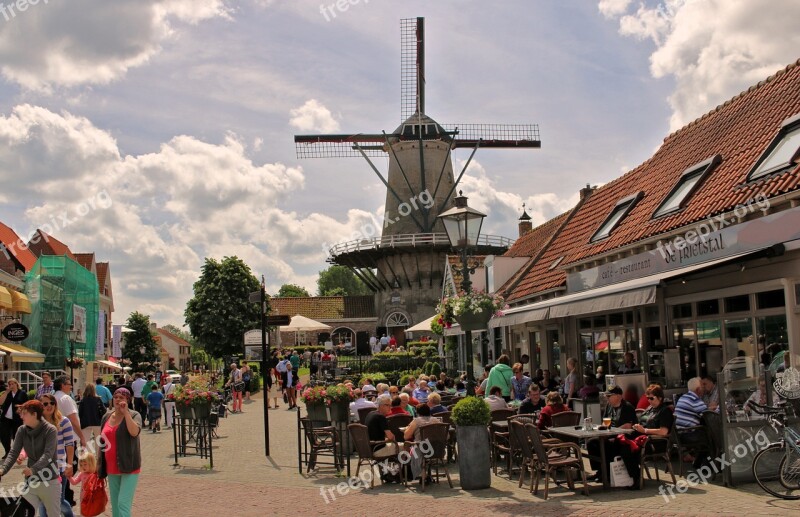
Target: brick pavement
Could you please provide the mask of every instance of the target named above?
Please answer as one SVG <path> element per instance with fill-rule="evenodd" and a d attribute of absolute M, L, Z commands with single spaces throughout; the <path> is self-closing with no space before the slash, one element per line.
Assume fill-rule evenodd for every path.
<path fill-rule="evenodd" d="M 271 458 L 264 457 L 262 400 L 258 396 L 252 403 L 245 405 L 243 414 L 231 415 L 220 424 L 220 438 L 214 442 L 214 470 L 207 469 L 208 461 L 197 458 L 179 458 L 180 467 L 174 467 L 172 436 L 167 430 L 160 434 L 142 433 L 143 467 L 134 507 L 134 515 L 150 515 L 167 510 L 174 516 L 212 515 L 216 512 L 241 516 L 282 515 L 373 515 L 377 513 L 417 513 L 420 508 L 432 508 L 437 515 L 465 516 L 491 513 L 497 515 L 655 515 L 774 515 L 800 509 L 799 502 L 775 500 L 763 494 L 758 486 L 750 485 L 733 490 L 717 485 L 706 485 L 691 489 L 668 503 L 658 494 L 656 482 L 646 482 L 642 491 L 613 490 L 603 491 L 597 484 L 591 485 L 589 498 L 557 487 L 546 501 L 502 476 L 492 476 L 492 489 L 470 492 L 459 490 L 457 466 L 450 468 L 456 488 L 450 489 L 446 482 L 429 487 L 425 493 L 420 492 L 416 484 L 406 490 L 399 485 L 377 486 L 374 490 L 358 490 L 343 496 L 334 492 L 335 500 L 328 494 L 328 504 L 319 490 L 334 487 L 343 480 L 324 470 L 310 476 L 298 474 L 297 463 L 296 411 L 270 410 Z M 18 474 L 12 473 L 2 479 L 2 487 L 18 482 Z M 378 507 L 377 495 L 383 496 Z"/>

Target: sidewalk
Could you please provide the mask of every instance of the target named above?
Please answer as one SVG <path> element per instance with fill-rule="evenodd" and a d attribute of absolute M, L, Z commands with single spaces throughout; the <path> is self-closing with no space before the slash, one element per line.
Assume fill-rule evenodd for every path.
<path fill-rule="evenodd" d="M 763 494 L 756 484 L 734 490 L 715 485 L 706 485 L 694 488 L 667 503 L 659 493 L 656 481 L 646 481 L 642 491 L 615 490 L 603 491 L 599 485 L 590 485 L 590 497 L 555 487 L 546 501 L 517 486 L 517 479 L 510 481 L 504 476 L 492 476 L 492 489 L 470 492 L 459 490 L 457 465 L 450 464 L 454 486 L 451 490 L 444 479 L 441 484 L 428 486 L 422 494 L 416 483 L 406 489 L 398 485 L 381 486 L 377 481 L 375 490 L 354 490 L 346 495 L 327 491 L 346 479 L 336 477 L 330 470 L 307 476 L 298 474 L 297 459 L 296 411 L 288 411 L 283 403 L 281 409 L 269 411 L 271 436 L 271 458 L 264 456 L 263 405 L 260 395 L 244 407 L 244 413 L 231 415 L 222 420 L 219 431 L 220 438 L 214 441 L 214 470 L 207 469 L 209 461 L 198 458 L 179 458 L 180 467 L 174 467 L 172 433 L 166 430 L 158 434 L 142 432 L 143 467 L 134 505 L 134 515 L 150 515 L 167 511 L 174 515 L 226 515 L 234 512 L 238 516 L 287 515 L 373 515 L 377 512 L 416 513 L 426 508 L 438 515 L 466 516 L 471 515 L 612 515 L 772 515 L 798 510 L 797 502 L 775 500 Z M 3 478 L 1 486 L 8 487 L 22 479 L 19 471 L 13 471 Z"/>

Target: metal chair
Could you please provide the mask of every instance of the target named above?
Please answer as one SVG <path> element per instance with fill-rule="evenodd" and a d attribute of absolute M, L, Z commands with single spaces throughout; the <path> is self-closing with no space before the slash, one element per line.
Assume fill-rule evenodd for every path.
<path fill-rule="evenodd" d="M 454 488 L 451 480 L 447 466 L 448 460 L 448 453 L 447 448 L 448 442 L 449 424 L 441 423 L 433 423 L 420 427 L 420 438 L 422 442 L 428 441 L 433 451 L 431 455 L 427 457 L 423 455 L 422 462 L 422 476 L 421 489 L 424 493 L 428 469 L 434 466 L 436 474 L 436 482 L 438 483 L 440 475 L 439 468 L 443 468 L 450 487 Z"/>
<path fill-rule="evenodd" d="M 646 462 L 652 462 L 656 477 L 656 481 L 660 482 L 658 469 L 655 463 L 657 461 L 664 461 L 666 465 L 666 471 L 671 475 L 673 486 L 676 482 L 676 479 L 670 457 L 670 451 L 672 440 L 672 436 L 660 436 L 648 435 L 647 439 L 640 449 L 640 475 L 639 486 L 643 487 L 645 471 L 647 474 L 648 479 L 652 479 Z M 674 424 L 673 429 L 670 434 L 674 433 Z"/>
<path fill-rule="evenodd" d="M 378 447 L 387 446 L 387 442 L 381 441 L 370 441 L 367 427 L 361 424 L 353 423 L 348 425 L 348 429 L 356 450 L 358 457 L 358 462 L 356 471 L 354 477 L 358 477 L 359 470 L 364 463 L 371 469 L 376 465 L 381 462 L 393 459 L 399 464 L 398 455 L 400 451 L 396 442 L 388 442 L 394 445 L 396 453 L 389 456 L 376 457 L 375 452 Z M 405 485 L 404 469 L 400 468 L 401 478 Z M 375 476 L 373 475 L 370 482 L 370 488 L 374 488 L 374 480 Z"/>
<path fill-rule="evenodd" d="M 580 424 L 582 415 L 578 412 L 570 411 L 565 411 L 560 413 L 554 414 L 551 418 L 553 426 L 554 427 L 575 426 Z"/>
<path fill-rule="evenodd" d="M 333 426 L 319 427 L 314 427 L 312 421 L 306 418 L 301 418 L 300 420 L 305 437 L 309 445 L 310 449 L 307 466 L 307 473 L 315 468 L 319 455 L 333 456 L 335 466 L 339 471 L 342 467 L 339 455 L 337 449 L 338 442 L 336 430 Z"/>
<path fill-rule="evenodd" d="M 701 415 L 701 419 L 706 429 L 708 440 L 712 450 L 711 455 L 712 458 L 716 458 L 721 456 L 725 449 L 723 438 L 722 420 L 720 414 L 715 411 L 706 411 Z M 716 476 L 716 471 L 713 475 Z"/>
<path fill-rule="evenodd" d="M 370 413 L 377 410 L 376 408 L 366 407 L 362 408 L 359 408 L 357 412 L 358 419 L 360 424 L 364 425 L 365 423 L 366 418 L 368 415 Z"/>
<path fill-rule="evenodd" d="M 564 469 L 568 485 L 571 490 L 575 489 L 572 477 L 571 468 L 579 470 L 583 484 L 583 493 L 588 496 L 588 488 L 581 450 L 577 444 L 570 442 L 544 444 L 539 429 L 534 425 L 526 424 L 525 429 L 531 445 L 534 456 L 532 464 L 535 474 L 531 484 L 531 493 L 538 494 L 539 479 L 543 472 L 545 485 L 544 492 L 545 501 L 548 496 L 550 475 L 555 479 L 555 473 L 560 469 Z"/>
<path fill-rule="evenodd" d="M 691 454 L 695 456 L 701 456 L 711 452 L 712 448 L 709 439 L 706 428 L 702 425 L 678 428 L 673 422 L 673 426 L 670 432 L 674 439 L 674 445 L 678 452 L 679 470 L 680 475 L 684 477 L 684 472 L 685 468 L 683 459 L 686 454 Z M 687 434 L 696 433 L 694 437 L 701 437 L 702 441 L 694 443 L 687 441 Z"/>

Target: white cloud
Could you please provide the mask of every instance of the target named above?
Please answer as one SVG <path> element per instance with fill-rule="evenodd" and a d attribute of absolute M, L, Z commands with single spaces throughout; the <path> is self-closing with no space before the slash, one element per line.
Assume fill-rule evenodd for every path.
<path fill-rule="evenodd" d="M 669 0 L 661 2 L 640 3 L 635 12 L 611 9 L 606 0 L 598 3 L 603 14 L 613 12 L 619 19 L 619 30 L 622 35 L 651 40 L 656 45 L 651 57 L 651 73 L 655 78 L 670 77 L 675 78 L 675 90 L 668 100 L 673 112 L 670 122 L 672 131 L 679 128 L 797 59 L 800 40 L 795 21 L 800 17 L 800 3 L 769 0 L 712 0 L 702 1 Z"/>
<path fill-rule="evenodd" d="M 618 16 L 626 11 L 632 0 L 600 0 L 598 6 L 600 11 L 605 17 L 610 18 Z"/>
<path fill-rule="evenodd" d="M 323 105 L 313 98 L 304 103 L 301 107 L 295 108 L 290 111 L 290 125 L 299 130 L 304 131 L 314 131 L 324 133 L 328 133 L 338 131 L 340 127 L 338 122 L 333 117 L 330 111 Z"/>
<path fill-rule="evenodd" d="M 161 43 L 176 35 L 176 22 L 192 24 L 215 17 L 229 17 L 223 0 L 114 0 L 51 0 L 33 5 L 0 24 L 0 69 L 5 78 L 31 90 L 49 91 L 56 87 L 108 83 L 121 77 L 131 68 L 141 66 L 159 51 Z"/>

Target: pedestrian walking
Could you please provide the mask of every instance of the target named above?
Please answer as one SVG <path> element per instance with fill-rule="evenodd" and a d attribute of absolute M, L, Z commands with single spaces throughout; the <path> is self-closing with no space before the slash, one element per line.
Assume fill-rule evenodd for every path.
<path fill-rule="evenodd" d="M 102 418 L 106 412 L 106 407 L 103 403 L 102 399 L 96 396 L 95 387 L 91 384 L 86 384 L 82 398 L 78 406 L 78 414 L 82 433 L 86 439 L 95 439 L 99 437 L 100 433 L 100 423 Z"/>
<path fill-rule="evenodd" d="M 43 408 L 43 418 L 57 429 L 57 458 L 58 472 L 61 477 L 61 494 L 60 503 L 61 513 L 67 517 L 73 517 L 73 513 L 71 505 L 67 497 L 68 479 L 73 473 L 73 465 L 77 443 L 77 439 L 70 420 L 59 411 L 54 394 L 45 394 L 40 398 Z M 45 506 L 40 504 L 40 514 L 45 515 Z"/>
<path fill-rule="evenodd" d="M 131 517 L 133 500 L 141 467 L 140 435 L 142 426 L 142 419 L 138 412 L 128 408 L 132 395 L 126 388 L 120 388 L 114 394 L 112 402 L 113 410 L 105 415 L 101 424 L 101 433 L 107 446 L 99 458 L 99 478 L 108 480 L 110 498 L 114 517 Z"/>
<path fill-rule="evenodd" d="M 10 378 L 7 382 L 7 389 L 0 398 L 0 431 L 0 439 L 5 451 L 4 458 L 9 454 L 12 440 L 15 438 L 17 431 L 23 423 L 21 417 L 17 411 L 18 407 L 24 404 L 27 400 L 27 394 L 21 389 L 18 381 L 14 378 Z"/>

